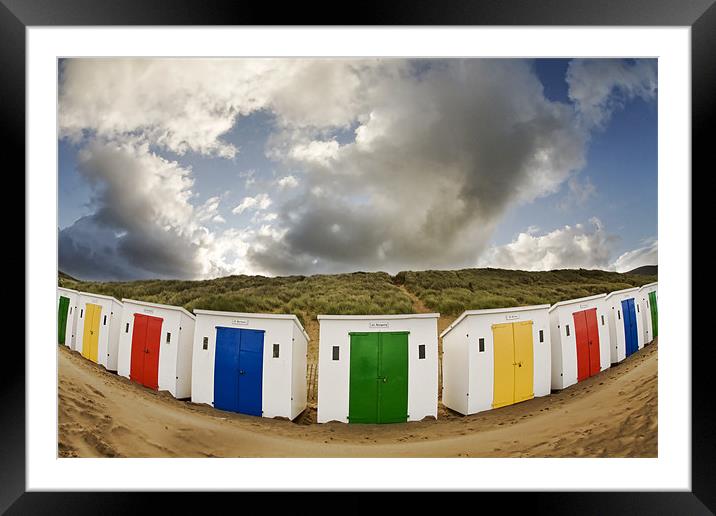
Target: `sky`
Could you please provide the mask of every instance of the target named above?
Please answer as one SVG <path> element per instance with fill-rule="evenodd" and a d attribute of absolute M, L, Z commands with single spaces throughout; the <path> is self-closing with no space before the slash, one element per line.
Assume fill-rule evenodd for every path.
<path fill-rule="evenodd" d="M 657 263 L 657 60 L 600 59 L 151 59 L 67 59 L 60 62 L 58 116 L 58 256 L 60 270 L 85 280 L 200 279 L 236 274 L 278 275 L 489 267 L 529 270 L 580 268 L 624 271 Z"/>

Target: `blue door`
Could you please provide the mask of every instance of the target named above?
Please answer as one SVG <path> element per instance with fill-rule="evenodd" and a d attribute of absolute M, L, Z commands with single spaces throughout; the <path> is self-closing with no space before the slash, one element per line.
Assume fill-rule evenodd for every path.
<path fill-rule="evenodd" d="M 635 305 L 635 300 L 632 298 L 628 300 L 629 304 L 630 322 L 630 326 L 632 333 L 632 353 L 638 352 L 638 338 L 637 325 Z"/>
<path fill-rule="evenodd" d="M 219 409 L 260 416 L 262 404 L 263 349 L 264 331 L 222 327 L 217 327 L 217 332 L 214 377 L 214 407 Z"/>
<path fill-rule="evenodd" d="M 238 412 L 258 416 L 262 416 L 262 393 L 263 359 L 264 331 L 244 329 L 240 330 L 241 338 L 239 355 L 238 398 Z"/>
<path fill-rule="evenodd" d="M 628 358 L 632 353 L 632 337 L 630 316 L 628 300 L 623 300 L 621 303 L 623 324 L 624 328 L 625 344 L 625 353 Z"/>
<path fill-rule="evenodd" d="M 636 320 L 636 314 L 635 310 L 634 299 L 630 298 L 621 302 L 624 325 L 625 341 L 625 346 L 626 356 L 629 356 L 638 350 L 638 342 Z"/>
<path fill-rule="evenodd" d="M 217 331 L 214 376 L 214 408 L 236 412 L 238 408 L 238 373 L 239 353 L 240 331 L 232 328 L 217 327 Z"/>

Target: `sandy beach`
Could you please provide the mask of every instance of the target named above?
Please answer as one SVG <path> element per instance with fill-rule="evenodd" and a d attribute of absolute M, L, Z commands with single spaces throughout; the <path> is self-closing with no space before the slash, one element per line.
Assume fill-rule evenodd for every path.
<path fill-rule="evenodd" d="M 469 416 L 461 416 L 440 406 L 438 419 L 394 425 L 350 425 L 339 423 L 315 424 L 315 402 L 295 421 L 259 418 L 215 410 L 209 406 L 176 400 L 167 393 L 152 391 L 104 369 L 63 346 L 59 346 L 58 456 L 63 457 L 657 457 L 657 365 L 658 343 L 654 342 L 622 363 L 565 390 L 518 404 Z"/>

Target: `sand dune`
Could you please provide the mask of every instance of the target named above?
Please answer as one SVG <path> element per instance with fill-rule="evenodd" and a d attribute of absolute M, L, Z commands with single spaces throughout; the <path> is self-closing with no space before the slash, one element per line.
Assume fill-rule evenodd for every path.
<path fill-rule="evenodd" d="M 105 370 L 64 347 L 59 347 L 58 455 L 64 457 L 657 457 L 657 358 L 658 344 L 654 342 L 619 365 L 559 393 L 465 418 L 441 407 L 438 420 L 392 425 L 348 425 L 339 423 L 315 424 L 315 406 L 310 407 L 295 422 L 258 418 L 214 410 L 210 407 L 175 400 L 167 393 L 151 391 Z"/>

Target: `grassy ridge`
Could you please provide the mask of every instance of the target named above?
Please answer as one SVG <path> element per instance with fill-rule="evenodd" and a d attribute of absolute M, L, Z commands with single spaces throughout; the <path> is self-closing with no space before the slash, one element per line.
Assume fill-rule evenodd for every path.
<path fill-rule="evenodd" d="M 562 270 L 546 272 L 531 272 L 490 269 L 466 269 L 454 271 L 410 271 L 391 276 L 384 272 L 270 278 L 262 276 L 234 276 L 202 281 L 150 280 L 126 282 L 82 282 L 61 274 L 59 280 L 60 286 L 112 296 L 118 299 L 127 298 L 179 306 L 189 309 L 205 309 L 244 312 L 293 313 L 305 323 L 319 314 L 392 314 L 413 312 L 413 296 L 417 297 L 430 309 L 446 315 L 456 315 L 467 309 L 493 308 L 548 303 L 623 289 L 656 281 L 656 276 L 633 275 L 591 270 Z"/>
<path fill-rule="evenodd" d="M 553 304 L 560 301 L 604 293 L 646 284 L 657 280 L 656 276 L 624 274 L 597 270 L 572 269 L 543 272 L 532 272 L 495 269 L 466 269 L 451 271 L 400 272 L 394 280 L 405 285 L 406 289 L 415 294 L 429 309 L 448 315 L 457 315 L 468 309 L 478 309 L 508 307 L 538 304 Z"/>
<path fill-rule="evenodd" d="M 80 282 L 60 277 L 60 286 L 101 294 L 113 296 L 118 299 L 126 298 L 185 307 L 187 310 L 202 309 L 244 312 L 289 313 L 297 315 L 304 323 L 318 314 L 391 314 L 412 312 L 412 300 L 406 293 L 392 282 L 392 277 L 386 273 L 367 273 L 357 272 L 351 274 L 277 277 L 271 278 L 260 276 L 234 276 L 202 281 L 153 280 L 125 282 Z"/>

